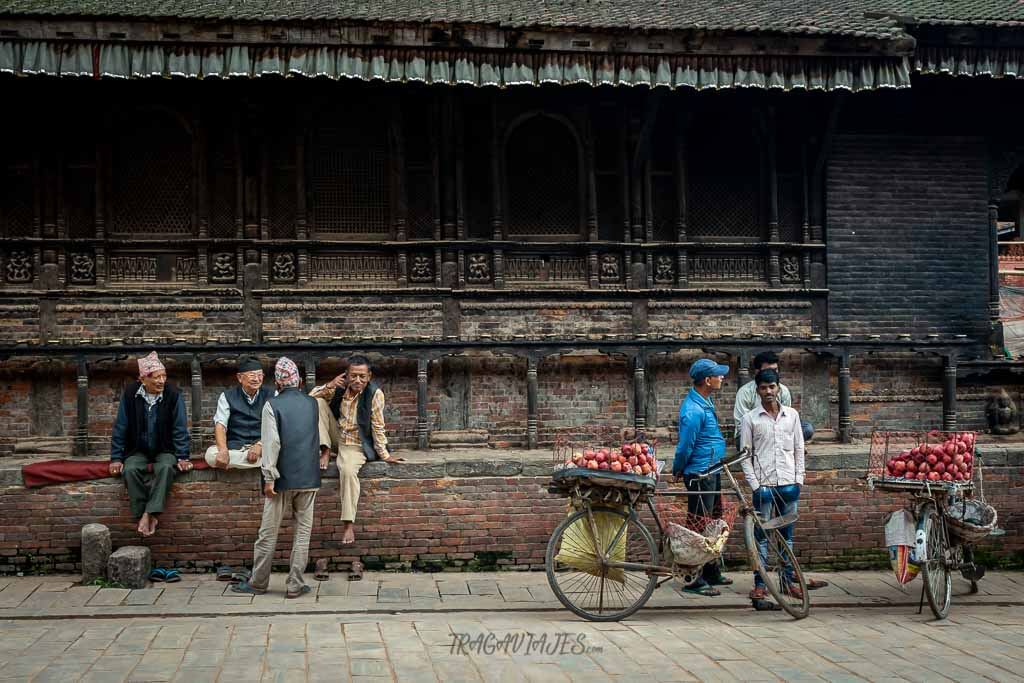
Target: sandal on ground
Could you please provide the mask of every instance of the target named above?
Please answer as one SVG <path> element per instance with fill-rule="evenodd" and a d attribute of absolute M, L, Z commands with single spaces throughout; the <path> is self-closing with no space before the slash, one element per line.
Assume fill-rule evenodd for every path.
<path fill-rule="evenodd" d="M 181 577 L 179 571 L 175 569 L 167 569 L 163 570 L 165 574 L 164 581 L 168 583 L 173 583 L 181 581 Z"/>
<path fill-rule="evenodd" d="M 347 580 L 353 581 L 357 581 L 362 580 L 364 568 L 363 564 L 359 561 L 353 561 L 351 566 L 349 575 Z"/>
<path fill-rule="evenodd" d="M 165 582 L 167 575 L 167 570 L 160 568 L 153 568 L 150 572 L 148 576 L 149 580 L 155 583 L 160 582 Z"/>
<path fill-rule="evenodd" d="M 765 600 L 768 598 L 768 593 L 765 587 L 754 587 L 747 596 L 754 602 Z"/>
<path fill-rule="evenodd" d="M 294 599 L 310 593 L 312 592 L 312 588 L 308 585 L 303 585 L 299 591 L 295 592 L 290 591 L 286 592 L 286 598 L 290 599 Z"/>
<path fill-rule="evenodd" d="M 699 585 L 684 587 L 681 592 L 686 593 L 707 597 L 713 597 L 720 596 L 720 592 L 712 586 L 705 584 Z"/>
<path fill-rule="evenodd" d="M 236 583 L 248 581 L 252 576 L 251 570 L 243 568 L 233 572 L 231 575 L 230 579 L 232 583 Z"/>
<path fill-rule="evenodd" d="M 325 581 L 331 579 L 328 570 L 328 562 L 326 558 L 319 558 L 315 564 L 315 569 L 314 578 L 319 581 Z"/>
<path fill-rule="evenodd" d="M 265 593 L 265 589 L 258 589 L 252 586 L 247 581 L 243 581 L 236 584 L 231 585 L 230 589 L 232 592 L 253 595 L 261 595 Z"/>
<path fill-rule="evenodd" d="M 806 588 L 809 590 L 815 590 L 826 587 L 830 584 L 825 581 L 810 579 L 806 579 Z"/>
<path fill-rule="evenodd" d="M 235 572 L 234 568 L 226 565 L 223 565 L 216 568 L 216 580 L 221 581 L 228 582 L 232 580 L 232 577 Z"/>
<path fill-rule="evenodd" d="M 719 576 L 718 578 L 712 581 L 707 581 L 708 585 L 715 586 L 726 586 L 734 584 L 734 580 L 728 577 L 724 576 Z"/>

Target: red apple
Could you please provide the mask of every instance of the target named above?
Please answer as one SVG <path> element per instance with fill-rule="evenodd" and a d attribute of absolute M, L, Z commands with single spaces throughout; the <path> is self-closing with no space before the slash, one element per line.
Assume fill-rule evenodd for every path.
<path fill-rule="evenodd" d="M 920 473 L 917 473 L 915 478 L 918 480 L 924 480 L 926 479 L 928 475 L 927 474 L 923 472 L 918 472 Z"/>
<path fill-rule="evenodd" d="M 931 470 L 931 466 L 927 463 L 923 463 L 919 465 L 918 470 L 919 473 L 928 474 Z"/>
<path fill-rule="evenodd" d="M 622 467 L 622 471 L 625 473 L 632 473 L 633 469 L 631 464 L 627 462 L 627 463 L 623 464 Z"/>
<path fill-rule="evenodd" d="M 908 461 L 905 466 L 907 472 L 912 473 L 916 472 L 918 465 L 915 461 Z"/>
<path fill-rule="evenodd" d="M 932 481 L 936 481 L 939 480 L 941 475 L 937 472 L 930 472 L 928 475 L 928 479 Z"/>
<path fill-rule="evenodd" d="M 588 469 L 598 470 L 598 463 L 594 460 L 588 460 L 586 465 Z"/>
<path fill-rule="evenodd" d="M 946 472 L 946 467 L 945 463 L 939 462 L 941 463 L 936 464 L 934 468 L 934 471 L 940 474 L 940 475 Z"/>
<path fill-rule="evenodd" d="M 598 469 L 601 470 L 609 470 L 610 468 L 609 464 L 607 461 L 603 461 L 598 463 Z"/>
<path fill-rule="evenodd" d="M 945 481 L 953 481 L 953 477 L 949 472 L 942 474 L 942 480 Z"/>
<path fill-rule="evenodd" d="M 622 470 L 622 466 L 621 462 L 617 461 L 616 461 L 611 464 L 610 469 L 614 472 L 621 472 Z"/>
<path fill-rule="evenodd" d="M 934 454 L 929 454 L 927 457 L 927 463 L 930 465 L 935 465 L 938 461 L 938 457 L 933 453 Z"/>
<path fill-rule="evenodd" d="M 595 459 L 599 464 L 604 463 L 607 461 L 608 457 L 604 452 L 600 452 L 596 455 Z"/>

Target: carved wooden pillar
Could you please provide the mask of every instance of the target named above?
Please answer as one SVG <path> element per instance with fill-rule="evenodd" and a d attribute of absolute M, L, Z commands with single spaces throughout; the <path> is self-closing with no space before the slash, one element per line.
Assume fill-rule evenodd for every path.
<path fill-rule="evenodd" d="M 456 229 L 455 234 L 456 240 L 466 240 L 465 219 L 465 206 L 466 202 L 464 169 L 465 165 L 465 149 L 463 107 L 463 100 L 459 98 L 453 102 L 454 132 L 455 136 L 454 179 L 456 214 L 455 219 Z M 464 286 L 464 271 L 460 266 L 460 287 Z"/>
<path fill-rule="evenodd" d="M 737 355 L 738 362 L 737 375 L 737 390 L 749 382 L 751 378 L 751 372 L 750 368 L 751 360 L 751 352 L 748 350 L 741 350 Z"/>
<path fill-rule="evenodd" d="M 196 131 L 194 147 L 194 157 L 196 173 L 196 208 L 194 215 L 197 219 L 196 224 L 196 234 L 199 239 L 205 239 L 209 237 L 210 199 L 208 164 L 208 146 L 209 142 L 208 129 L 205 118 L 197 112 L 193 118 L 193 123 Z M 205 269 L 200 262 L 197 266 L 201 274 L 200 284 L 204 284 Z"/>
<path fill-rule="evenodd" d="M 839 355 L 838 388 L 838 398 L 839 402 L 838 409 L 839 415 L 838 420 L 839 436 L 841 443 L 850 443 L 852 439 L 851 426 L 851 385 L 850 360 L 848 352 L 844 351 Z"/>
<path fill-rule="evenodd" d="M 647 403 L 646 374 L 646 355 L 642 352 L 638 352 L 634 358 L 634 425 L 637 432 L 646 429 Z"/>
<path fill-rule="evenodd" d="M 618 142 L 618 161 L 621 177 L 621 208 L 623 219 L 623 242 L 631 242 L 630 170 L 628 156 L 628 146 L 630 126 L 628 107 L 622 106 L 620 110 L 620 120 Z"/>
<path fill-rule="evenodd" d="M 951 354 L 944 357 L 942 429 L 946 431 L 957 431 L 957 399 L 956 395 L 957 383 L 957 357 Z"/>
<path fill-rule="evenodd" d="M 809 199 L 809 184 L 807 160 L 809 151 L 806 142 L 801 149 L 801 183 L 802 205 L 802 221 L 801 240 L 805 246 L 811 241 Z M 811 253 L 804 248 L 801 255 L 803 287 L 811 288 Z"/>
<path fill-rule="evenodd" d="M 777 141 L 774 108 L 768 107 L 764 115 L 764 146 L 767 165 L 767 183 L 769 199 L 768 233 L 767 238 L 769 243 L 777 243 L 781 241 L 779 225 L 777 150 Z M 769 286 L 774 287 L 781 287 L 780 250 L 776 247 L 770 247 L 768 253 L 768 268 Z"/>
<path fill-rule="evenodd" d="M 77 361 L 77 392 L 76 396 L 77 404 L 76 426 L 74 443 L 75 455 L 81 457 L 88 457 L 89 451 L 88 434 L 89 430 L 88 411 L 88 397 L 89 389 L 88 366 L 85 357 L 79 357 Z"/>
<path fill-rule="evenodd" d="M 428 448 L 429 430 L 429 426 L 427 410 L 427 388 L 429 361 L 426 357 L 419 357 L 417 367 L 417 447 L 422 450 Z"/>
<path fill-rule="evenodd" d="M 305 116 L 300 119 L 302 126 L 295 136 L 295 181 L 296 203 L 296 238 L 301 241 L 309 238 L 306 184 L 306 136 L 305 132 L 308 127 Z M 306 276 L 305 271 L 299 271 L 300 283 Z"/>
<path fill-rule="evenodd" d="M 245 211 L 244 197 L 245 179 L 244 157 L 242 153 L 241 128 L 243 119 L 236 111 L 233 116 L 233 124 L 231 149 L 233 156 L 235 175 L 235 199 L 234 232 L 237 239 L 244 239 Z"/>
<path fill-rule="evenodd" d="M 499 129 L 498 106 L 497 95 L 492 95 L 491 103 L 492 143 L 491 175 L 492 187 L 492 239 L 497 240 L 502 240 L 506 238 L 503 214 L 503 180 L 502 165 L 504 156 L 501 141 L 501 133 Z M 504 288 L 504 273 L 503 250 L 495 249 L 493 255 L 493 288 L 498 289 Z"/>
<path fill-rule="evenodd" d="M 313 354 L 308 354 L 305 359 L 304 363 L 305 377 L 305 389 L 307 393 L 311 392 L 316 385 L 317 368 L 318 360 Z"/>
<path fill-rule="evenodd" d="M 271 164 L 269 142 L 266 136 L 260 134 L 259 159 L 259 231 L 259 239 L 270 240 L 269 203 L 269 195 Z"/>
<path fill-rule="evenodd" d="M 688 238 L 687 214 L 688 210 L 688 191 L 686 149 L 686 131 L 685 124 L 688 120 L 678 130 L 676 140 L 674 160 L 674 169 L 677 180 L 677 207 L 676 240 L 681 243 L 686 242 Z M 677 287 L 688 287 L 688 250 L 680 247 L 677 251 Z"/>
<path fill-rule="evenodd" d="M 1000 318 L 1000 305 L 998 264 L 998 230 L 997 226 L 998 216 L 998 198 L 992 197 L 988 206 L 989 217 L 989 310 L 990 320 L 994 326 L 998 326 Z"/>
<path fill-rule="evenodd" d="M 432 179 L 431 203 L 433 236 L 434 241 L 440 241 L 442 237 L 441 181 L 440 138 L 439 129 L 440 123 L 439 100 L 436 95 L 431 99 L 429 111 L 429 126 Z"/>
<path fill-rule="evenodd" d="M 96 153 L 95 193 L 96 203 L 94 223 L 95 234 L 98 241 L 95 251 L 94 273 L 97 287 L 105 287 L 107 274 L 106 261 L 106 254 L 103 242 L 106 238 L 106 230 L 108 209 L 107 196 L 110 180 L 110 165 L 111 153 L 108 139 L 104 138 L 97 146 Z"/>
<path fill-rule="evenodd" d="M 202 418 L 203 420 L 202 399 L 203 389 L 201 364 L 198 355 L 192 354 L 190 360 L 191 400 L 191 404 L 190 408 L 192 428 L 191 427 L 192 440 L 193 446 L 202 442 Z"/>
<path fill-rule="evenodd" d="M 538 434 L 538 358 L 533 355 L 527 356 L 527 445 L 529 449 L 533 449 L 537 448 Z"/>
<path fill-rule="evenodd" d="M 587 232 L 587 239 L 592 242 L 599 239 L 595 159 L 595 143 L 590 109 L 584 109 L 584 136 L 587 190 L 586 218 Z"/>

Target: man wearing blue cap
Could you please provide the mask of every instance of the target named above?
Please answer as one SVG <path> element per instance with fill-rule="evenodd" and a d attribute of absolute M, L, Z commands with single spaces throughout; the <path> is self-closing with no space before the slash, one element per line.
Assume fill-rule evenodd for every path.
<path fill-rule="evenodd" d="M 708 517 L 721 516 L 720 474 L 703 479 L 696 477 L 723 460 L 725 452 L 725 440 L 721 432 L 711 394 L 721 388 L 730 368 L 703 357 L 691 366 L 689 372 L 694 384 L 680 408 L 678 443 L 673 464 L 673 475 L 684 480 L 687 490 L 692 493 L 688 497 L 688 510 L 690 514 Z M 722 576 L 718 563 L 710 562 L 703 567 L 701 578 L 682 590 L 706 596 L 716 596 L 721 593 L 713 586 L 731 584 L 732 580 Z"/>

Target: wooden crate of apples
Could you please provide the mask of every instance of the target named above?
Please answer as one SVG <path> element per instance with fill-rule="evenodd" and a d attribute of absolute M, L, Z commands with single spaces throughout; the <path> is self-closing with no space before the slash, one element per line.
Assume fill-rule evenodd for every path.
<path fill-rule="evenodd" d="M 891 454 L 885 465 L 885 479 L 894 480 L 957 484 L 971 482 L 973 474 L 976 434 L 972 432 L 954 432 L 947 433 L 932 429 L 918 444 Z"/>

